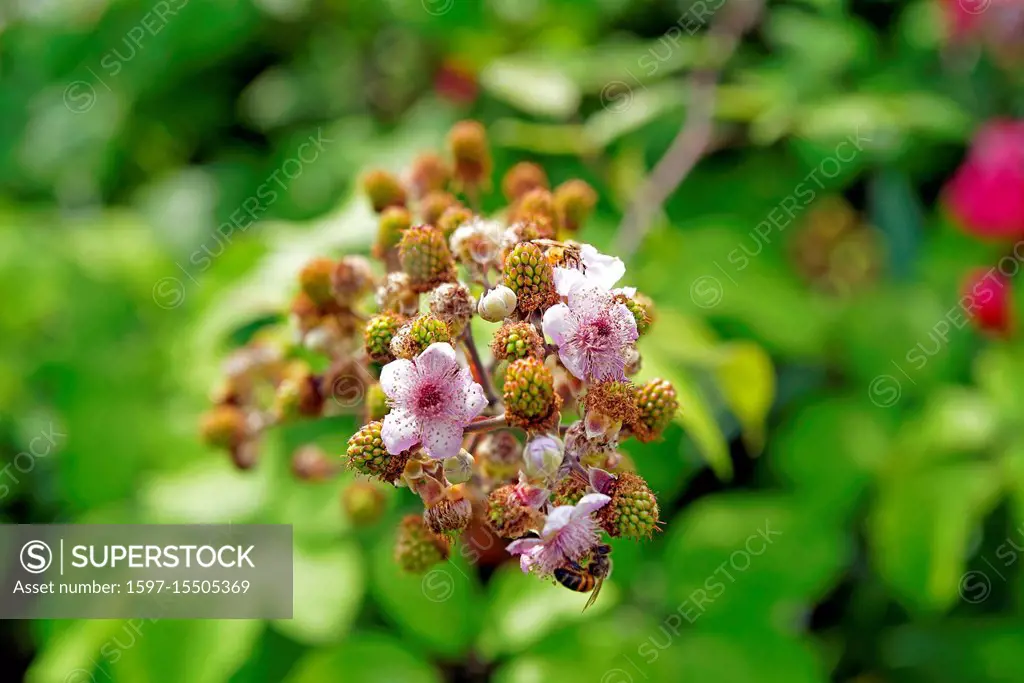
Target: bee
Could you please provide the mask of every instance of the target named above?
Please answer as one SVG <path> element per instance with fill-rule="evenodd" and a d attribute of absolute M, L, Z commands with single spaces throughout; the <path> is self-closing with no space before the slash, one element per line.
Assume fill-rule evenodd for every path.
<path fill-rule="evenodd" d="M 605 579 L 610 575 L 612 568 L 612 562 L 610 555 L 612 549 L 610 545 L 601 544 L 594 549 L 590 560 L 585 567 L 575 562 L 570 562 L 567 566 L 554 569 L 554 578 L 558 583 L 571 590 L 582 593 L 590 592 L 591 594 L 585 606 L 584 611 L 595 602 Z"/>

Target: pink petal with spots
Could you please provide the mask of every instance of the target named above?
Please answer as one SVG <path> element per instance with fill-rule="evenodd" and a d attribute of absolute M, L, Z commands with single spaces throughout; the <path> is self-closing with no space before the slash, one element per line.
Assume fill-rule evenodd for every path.
<path fill-rule="evenodd" d="M 461 419 L 464 424 L 468 424 L 471 420 L 480 414 L 487 406 L 488 402 L 481 385 L 471 380 L 470 378 L 463 395 L 461 407 L 459 406 Z"/>
<path fill-rule="evenodd" d="M 455 351 L 450 344 L 438 342 L 430 345 L 415 360 L 416 369 L 421 379 L 427 379 L 443 377 L 459 367 Z"/>
<path fill-rule="evenodd" d="M 388 398 L 394 402 L 401 403 L 407 399 L 417 379 L 417 370 L 411 361 L 404 359 L 399 359 L 389 363 L 382 368 L 380 379 L 381 387 Z"/>
<path fill-rule="evenodd" d="M 424 449 L 429 457 L 436 459 L 444 459 L 458 455 L 462 444 L 463 436 L 463 426 L 453 422 L 438 420 L 433 420 L 421 426 L 421 431 Z"/>
<path fill-rule="evenodd" d="M 399 408 L 394 408 L 384 419 L 381 431 L 381 437 L 389 453 L 395 455 L 407 450 L 419 442 L 419 426 L 414 415 L 407 411 Z"/>

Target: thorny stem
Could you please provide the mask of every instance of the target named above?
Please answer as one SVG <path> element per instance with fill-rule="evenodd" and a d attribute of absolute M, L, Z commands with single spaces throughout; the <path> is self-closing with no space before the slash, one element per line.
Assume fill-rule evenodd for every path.
<path fill-rule="evenodd" d="M 495 395 L 490 376 L 479 355 L 479 353 L 474 342 L 470 325 L 467 323 L 463 337 L 464 346 L 466 346 L 468 358 L 475 368 L 488 401 L 489 406 L 495 406 L 499 401 L 498 397 Z"/>
<path fill-rule="evenodd" d="M 694 70 L 690 77 L 690 91 L 685 121 L 669 148 L 637 192 L 620 225 L 617 240 L 617 252 L 624 260 L 629 260 L 639 247 L 650 227 L 651 219 L 661 208 L 666 200 L 686 178 L 711 145 L 718 81 L 725 64 L 737 48 L 743 35 L 754 26 L 761 12 L 763 0 L 743 0 L 722 8 L 708 33 L 708 37 L 717 43 L 717 60 L 715 65 Z"/>
<path fill-rule="evenodd" d="M 464 428 L 464 433 L 471 433 L 489 431 L 503 427 L 508 426 L 505 414 L 503 412 L 501 415 L 473 422 Z"/>

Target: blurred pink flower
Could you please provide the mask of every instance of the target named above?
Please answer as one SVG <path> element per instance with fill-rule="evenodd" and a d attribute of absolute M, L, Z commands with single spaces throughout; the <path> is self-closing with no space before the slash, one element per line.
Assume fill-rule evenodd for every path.
<path fill-rule="evenodd" d="M 971 233 L 984 238 L 1014 238 L 1024 235 L 1024 121 L 997 120 L 988 123 L 976 134 L 967 157 L 946 187 L 947 200 L 954 215 L 963 222 Z"/>
<path fill-rule="evenodd" d="M 962 288 L 963 297 L 968 300 L 966 311 L 980 330 L 998 335 L 1007 335 L 1011 330 L 1013 322 L 1010 295 L 1010 287 L 1006 278 L 994 270 L 977 269 L 969 273 Z"/>
<path fill-rule="evenodd" d="M 470 370 L 459 365 L 453 347 L 445 343 L 433 343 L 414 360 L 399 359 L 387 364 L 381 371 L 380 384 L 392 407 L 382 424 L 381 437 L 390 454 L 398 454 L 420 442 L 430 458 L 443 459 L 456 456 L 460 451 L 465 426 L 485 409 L 487 400 L 480 384 L 473 381 Z"/>
<path fill-rule="evenodd" d="M 998 62 L 1007 67 L 1024 59 L 1024 0 L 941 0 L 949 37 L 952 43 L 981 43 L 991 52 Z"/>

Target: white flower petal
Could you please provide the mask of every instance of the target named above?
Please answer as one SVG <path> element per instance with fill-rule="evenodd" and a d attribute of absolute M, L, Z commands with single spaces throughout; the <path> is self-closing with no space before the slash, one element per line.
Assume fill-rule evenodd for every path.
<path fill-rule="evenodd" d="M 595 493 L 584 495 L 573 509 L 571 517 L 573 520 L 588 516 L 608 503 L 612 499 L 605 494 Z"/>
<path fill-rule="evenodd" d="M 551 338 L 556 345 L 561 346 L 564 342 L 567 334 L 571 331 L 572 326 L 571 309 L 566 305 L 560 303 L 548 308 L 543 317 L 542 329 L 547 336 Z"/>
<path fill-rule="evenodd" d="M 404 359 L 399 359 L 389 363 L 383 367 L 380 377 L 381 387 L 387 397 L 397 403 L 403 402 L 408 396 L 416 382 L 417 374 L 416 368 L 411 361 Z"/>
<path fill-rule="evenodd" d="M 580 251 L 581 259 L 586 269 L 586 278 L 604 289 L 609 290 L 624 276 L 626 268 L 624 262 L 617 257 L 602 254 L 594 246 L 587 244 L 582 244 Z"/>
<path fill-rule="evenodd" d="M 551 538 L 556 534 L 572 520 L 573 506 L 558 506 L 548 514 L 541 536 L 546 540 Z"/>
<path fill-rule="evenodd" d="M 461 448 L 463 437 L 463 426 L 450 421 L 440 420 L 432 420 L 425 424 L 421 425 L 421 432 L 424 449 L 429 457 L 436 459 L 444 459 L 458 455 Z"/>
<path fill-rule="evenodd" d="M 587 278 L 582 271 L 572 268 L 554 267 L 554 284 L 557 293 L 562 296 L 566 296 L 577 286 L 585 283 Z"/>
<path fill-rule="evenodd" d="M 414 415 L 402 409 L 394 408 L 384 419 L 381 431 L 381 437 L 389 453 L 395 455 L 407 450 L 419 442 L 419 425 Z"/>
<path fill-rule="evenodd" d="M 458 367 L 457 357 L 454 349 L 449 343 L 436 342 L 428 346 L 415 360 L 415 365 L 420 378 L 427 379 L 441 377 Z"/>

